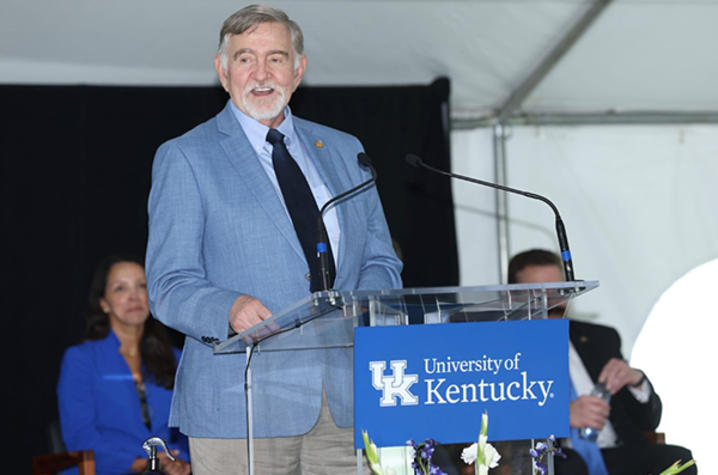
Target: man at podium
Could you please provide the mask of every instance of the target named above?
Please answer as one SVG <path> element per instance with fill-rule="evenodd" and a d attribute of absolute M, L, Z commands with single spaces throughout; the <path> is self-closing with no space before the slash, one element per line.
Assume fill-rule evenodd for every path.
<path fill-rule="evenodd" d="M 678 460 L 685 462 L 693 458 L 691 452 L 683 447 L 650 442 L 643 433 L 654 430 L 659 425 L 662 409 L 661 401 L 644 373 L 628 365 L 621 353 L 620 337 L 614 328 L 569 319 L 569 368 L 572 397 L 570 412 L 571 437 L 562 441 L 568 459 L 555 458 L 557 475 L 564 474 L 576 475 L 623 474 L 627 475 L 659 473 Z M 562 262 L 558 255 L 546 250 L 534 249 L 517 254 L 510 260 L 508 275 L 509 283 L 529 283 L 558 282 L 563 280 Z M 597 383 L 603 383 L 610 394 L 607 401 L 592 393 Z M 582 427 L 589 427 L 599 433 L 595 440 L 581 436 Z M 566 307 L 553 308 L 548 318 L 562 318 Z M 688 474 L 698 473 L 693 465 L 681 473 Z"/>
<path fill-rule="evenodd" d="M 363 151 L 359 141 L 348 134 L 293 116 L 288 103 L 306 68 L 301 28 L 280 10 L 254 4 L 231 15 L 223 24 L 215 64 L 219 80 L 231 99 L 217 116 L 159 147 L 153 165 L 152 187 L 149 199 L 148 284 L 153 315 L 187 336 L 177 376 L 169 423 L 189 436 L 194 475 L 247 473 L 244 354 L 214 355 L 212 344 L 247 329 L 314 292 L 326 289 L 380 289 L 401 287 L 401 263 L 394 252 L 378 193 L 375 186 L 340 202 L 321 217 L 319 210 L 329 199 L 367 180 L 370 174 L 358 164 L 358 153 Z M 347 473 L 357 470 L 352 431 L 352 349 L 310 350 L 255 353 L 252 358 L 255 472 L 260 474 Z M 322 223 L 329 238 L 326 262 L 318 260 L 316 247 Z"/>

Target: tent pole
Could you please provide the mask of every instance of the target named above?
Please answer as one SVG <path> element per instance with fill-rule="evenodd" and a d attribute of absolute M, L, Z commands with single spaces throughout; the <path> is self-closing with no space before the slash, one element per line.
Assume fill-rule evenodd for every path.
<path fill-rule="evenodd" d="M 495 211 L 497 230 L 498 256 L 500 282 L 505 283 L 507 279 L 509 255 L 509 238 L 507 193 L 501 190 L 495 189 L 496 203 L 496 207 Z M 496 183 L 501 184 L 506 184 L 506 140 L 507 138 L 505 126 L 499 120 L 495 120 L 493 124 L 493 138 L 494 178 Z"/>
<path fill-rule="evenodd" d="M 718 124 L 718 111 L 632 111 L 622 112 L 610 111 L 584 112 L 525 112 L 513 115 L 502 123 L 507 126 L 562 126 L 585 125 L 641 125 Z M 452 119 L 451 126 L 452 130 L 461 130 L 492 127 L 496 120 L 494 114 L 474 119 Z"/>
<path fill-rule="evenodd" d="M 511 94 L 498 111 L 497 116 L 501 123 L 505 123 L 505 120 L 517 109 L 518 109 L 526 98 L 553 68 L 564 55 L 581 37 L 584 33 L 613 0 L 596 0 L 559 42 L 538 65 Z"/>

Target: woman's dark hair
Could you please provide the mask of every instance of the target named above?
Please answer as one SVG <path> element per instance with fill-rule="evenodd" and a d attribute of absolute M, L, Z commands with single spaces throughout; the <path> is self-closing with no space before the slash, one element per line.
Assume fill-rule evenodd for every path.
<path fill-rule="evenodd" d="M 143 334 L 140 344 L 140 353 L 143 365 L 151 379 L 158 385 L 168 389 L 172 389 L 177 365 L 168 334 L 164 326 L 150 315 L 145 322 Z M 96 340 L 105 338 L 109 334 L 110 328 L 109 316 L 102 309 L 100 305 L 100 299 L 104 297 L 107 280 L 110 270 L 116 263 L 129 262 L 137 264 L 144 268 L 143 262 L 139 257 L 129 254 L 115 254 L 106 257 L 98 264 L 93 275 L 90 286 L 88 302 L 87 323 L 85 336 L 86 340 Z"/>

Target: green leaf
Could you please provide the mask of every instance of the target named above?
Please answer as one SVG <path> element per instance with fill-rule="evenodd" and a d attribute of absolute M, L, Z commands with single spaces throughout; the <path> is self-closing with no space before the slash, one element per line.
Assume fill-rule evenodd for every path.
<path fill-rule="evenodd" d="M 691 459 L 691 460 L 681 465 L 680 466 L 681 460 L 676 461 L 676 462 L 659 474 L 660 475 L 674 475 L 679 473 L 683 471 L 687 468 L 695 464 L 695 460 Z"/>
<path fill-rule="evenodd" d="M 379 462 L 379 458 L 376 446 L 369 438 L 367 430 L 362 430 L 362 437 L 364 445 L 366 456 L 369 462 L 369 466 L 372 472 L 376 475 L 383 475 L 382 467 Z"/>

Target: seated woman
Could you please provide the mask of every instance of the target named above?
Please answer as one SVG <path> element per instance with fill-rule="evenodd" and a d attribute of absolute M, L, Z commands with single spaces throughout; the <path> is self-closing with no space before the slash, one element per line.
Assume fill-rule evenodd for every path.
<path fill-rule="evenodd" d="M 167 425 L 179 350 L 173 349 L 165 328 L 150 316 L 144 269 L 138 258 L 127 256 L 110 256 L 100 263 L 91 282 L 85 343 L 68 348 L 63 357 L 57 391 L 62 435 L 68 450 L 94 449 L 97 474 L 125 474 L 131 472 L 143 472 L 147 467 L 147 456 L 142 448 L 142 442 L 153 435 L 164 439 L 177 460 L 172 462 L 162 450 L 158 450 L 161 470 L 169 475 L 186 475 L 190 473 L 187 438 Z"/>

